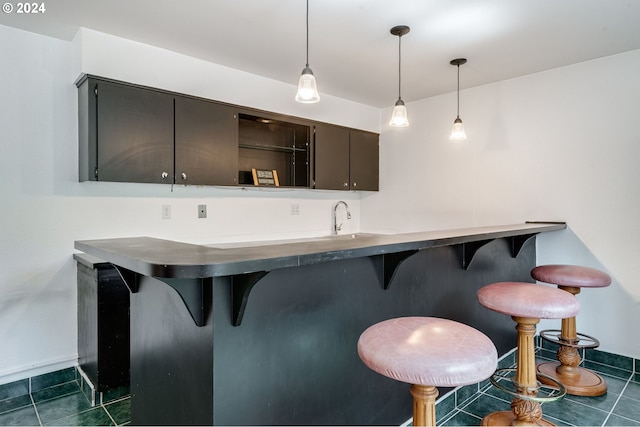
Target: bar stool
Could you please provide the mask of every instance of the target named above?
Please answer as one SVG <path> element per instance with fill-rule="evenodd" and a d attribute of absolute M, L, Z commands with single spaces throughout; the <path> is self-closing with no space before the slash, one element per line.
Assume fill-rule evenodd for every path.
<path fill-rule="evenodd" d="M 517 364 L 515 369 L 499 369 L 491 378 L 491 382 L 498 388 L 512 395 L 511 411 L 499 411 L 488 414 L 482 421 L 482 425 L 503 426 L 511 425 L 528 426 L 553 424 L 542 418 L 541 402 L 547 402 L 559 399 L 565 394 L 564 386 L 556 381 L 553 388 L 537 384 L 534 343 L 536 325 L 541 319 L 573 317 L 579 310 L 579 303 L 575 297 L 564 291 L 544 285 L 520 282 L 500 282 L 485 286 L 477 292 L 477 297 L 481 305 L 491 310 L 511 316 L 517 324 L 516 329 L 518 333 L 517 346 Z M 550 390 L 547 397 L 537 394 L 542 390 Z M 515 371 L 515 375 L 511 378 L 506 375 Z"/>
<path fill-rule="evenodd" d="M 358 342 L 358 353 L 364 364 L 374 371 L 387 377 L 407 383 L 412 384 L 410 391 L 413 397 L 413 426 L 434 426 L 436 421 L 435 402 L 438 395 L 437 386 L 448 387 L 477 383 L 487 378 L 495 371 L 497 364 L 497 352 L 493 343 L 486 335 L 467 325 L 446 319 L 430 317 L 401 317 L 383 321 L 368 328 L 361 335 Z"/>
<path fill-rule="evenodd" d="M 593 371 L 579 366 L 581 359 L 578 349 L 587 348 L 595 348 L 599 346 L 599 341 L 593 337 L 577 332 L 575 315 L 561 320 L 561 330 L 542 330 L 539 335 L 544 339 L 559 345 L 556 356 L 559 362 L 546 362 L 538 365 L 538 372 L 557 380 L 565 386 L 568 394 L 583 396 L 599 396 L 607 392 L 607 385 L 604 379 Z M 608 287 L 611 283 L 610 276 L 599 270 L 587 267 L 568 265 L 544 265 L 534 268 L 531 272 L 532 277 L 538 281 L 556 285 L 561 289 L 573 295 L 579 294 L 582 288 Z M 545 381 L 543 376 L 540 381 Z"/>

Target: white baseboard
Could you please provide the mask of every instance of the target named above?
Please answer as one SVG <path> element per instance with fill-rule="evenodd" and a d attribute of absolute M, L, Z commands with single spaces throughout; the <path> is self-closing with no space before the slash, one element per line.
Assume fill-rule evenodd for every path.
<path fill-rule="evenodd" d="M 70 357 L 47 361 L 37 364 L 38 365 L 33 364 L 14 367 L 8 370 L 0 371 L 0 385 L 5 384 L 24 379 L 68 368 L 78 366 L 77 354 Z"/>

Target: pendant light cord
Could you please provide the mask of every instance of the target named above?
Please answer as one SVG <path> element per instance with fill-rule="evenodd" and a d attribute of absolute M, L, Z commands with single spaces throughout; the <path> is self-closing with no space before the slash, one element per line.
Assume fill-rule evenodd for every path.
<path fill-rule="evenodd" d="M 459 79 L 460 69 L 460 64 L 458 64 L 457 67 L 458 68 L 457 73 L 457 116 L 459 119 L 459 110 L 460 100 L 459 102 L 460 94 L 460 88 L 459 84 L 460 78 Z"/>
<path fill-rule="evenodd" d="M 306 3 L 306 67 L 309 68 L 309 1 L 307 0 Z"/>
<path fill-rule="evenodd" d="M 398 68 L 399 72 L 398 85 L 398 90 L 399 94 L 398 99 L 401 99 L 401 41 L 402 35 L 399 35 L 399 56 L 398 54 L 399 60 L 399 64 Z"/>

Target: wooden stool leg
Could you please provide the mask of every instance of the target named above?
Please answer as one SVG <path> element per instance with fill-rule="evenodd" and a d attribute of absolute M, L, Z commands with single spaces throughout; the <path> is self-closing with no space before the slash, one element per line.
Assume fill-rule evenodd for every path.
<path fill-rule="evenodd" d="M 512 317 L 517 322 L 518 340 L 518 351 L 517 362 L 516 381 L 519 385 L 518 392 L 524 395 L 533 396 L 537 395 L 537 379 L 535 357 L 535 345 L 534 340 L 536 329 L 536 324 L 539 323 L 539 319 Z M 539 425 L 542 415 L 542 411 L 539 403 L 514 397 L 511 404 L 512 411 L 516 418 L 511 425 Z"/>
<path fill-rule="evenodd" d="M 416 385 L 415 384 L 411 386 L 410 391 L 413 397 L 413 426 L 436 426 L 435 402 L 439 393 L 436 387 L 432 386 Z"/>
<path fill-rule="evenodd" d="M 534 338 L 536 330 L 536 324 L 539 323 L 539 319 L 512 316 L 513 320 L 517 322 L 516 330 L 518 331 L 516 377 L 517 389 L 520 394 L 527 396 L 537 396 L 537 386 Z M 511 411 L 503 411 L 491 413 L 484 418 L 482 422 L 483 426 L 505 426 L 509 425 L 518 426 L 537 426 L 541 425 L 554 426 L 549 421 L 542 419 L 542 411 L 540 403 L 515 397 L 511 404 Z"/>
<path fill-rule="evenodd" d="M 556 355 L 560 365 L 557 366 L 556 371 L 559 375 L 571 377 L 579 376 L 580 372 L 578 366 L 582 360 L 576 347 L 560 346 L 557 351 Z M 561 328 L 561 339 L 570 343 L 575 343 L 577 340 L 576 317 L 570 317 L 572 318 L 562 319 Z"/>
<path fill-rule="evenodd" d="M 556 379 L 565 386 L 568 394 L 583 396 L 598 396 L 607 392 L 607 385 L 603 378 L 594 372 L 579 366 L 581 362 L 581 358 L 578 349 L 574 347 L 566 346 L 561 345 L 558 349 L 556 355 L 558 362 L 548 362 L 540 364 L 537 370 L 541 373 Z M 577 336 L 576 317 L 562 319 L 560 338 L 569 343 L 575 343 L 578 341 Z M 575 295 L 580 294 L 580 288 L 576 287 L 570 287 L 560 286 L 558 288 Z M 550 384 L 547 380 L 541 378 L 542 382 Z"/>
<path fill-rule="evenodd" d="M 577 349 L 573 347 L 562 346 L 558 348 L 557 357 L 561 364 L 556 369 L 557 373 L 562 376 L 579 376 L 580 372 L 577 368 L 581 361 L 579 353 Z M 561 333 L 560 338 L 569 343 L 577 343 L 577 335 L 576 318 L 574 317 L 568 318 L 562 319 L 561 324 Z M 559 288 L 568 292 L 575 296 L 580 293 L 580 288 L 576 287 L 567 287 L 559 286 Z"/>

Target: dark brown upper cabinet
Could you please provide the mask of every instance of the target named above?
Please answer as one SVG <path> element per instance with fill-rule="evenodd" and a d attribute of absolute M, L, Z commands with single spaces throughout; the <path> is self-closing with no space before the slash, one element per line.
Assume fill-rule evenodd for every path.
<path fill-rule="evenodd" d="M 315 126 L 314 143 L 314 180 L 315 188 L 319 189 L 340 190 L 349 190 L 349 131 L 348 129 L 326 124 L 318 124 Z"/>
<path fill-rule="evenodd" d="M 153 183 L 172 183 L 198 185 L 233 185 L 237 183 L 237 117 L 235 107 L 210 101 L 89 76 L 79 82 L 80 181 L 88 180 L 118 182 Z"/>
<path fill-rule="evenodd" d="M 350 190 L 379 191 L 379 135 L 374 133 L 356 130 L 350 130 L 350 151 L 349 155 L 350 163 Z"/>
<path fill-rule="evenodd" d="M 179 184 L 204 185 L 237 185 L 238 145 L 237 141 L 238 127 L 236 109 L 227 105 L 204 100 L 175 96 L 175 182 Z"/>
<path fill-rule="evenodd" d="M 378 191 L 379 187 L 379 136 L 373 133 L 325 124 L 317 124 L 315 128 L 314 147 L 314 181 L 316 189 Z"/>
<path fill-rule="evenodd" d="M 173 97 L 165 93 L 133 86 L 88 78 L 81 84 L 79 93 L 80 165 L 80 180 L 152 183 L 172 182 L 174 156 Z"/>
<path fill-rule="evenodd" d="M 84 74 L 77 82 L 79 111 L 79 180 L 196 185 L 254 186 L 253 171 L 272 174 L 276 170 L 279 186 L 341 190 L 378 190 L 378 134 L 238 106 Z"/>

